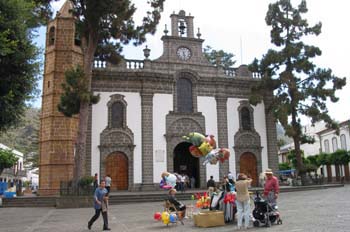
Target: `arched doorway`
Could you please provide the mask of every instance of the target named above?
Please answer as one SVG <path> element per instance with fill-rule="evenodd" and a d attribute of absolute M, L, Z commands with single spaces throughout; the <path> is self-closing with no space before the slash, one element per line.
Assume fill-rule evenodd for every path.
<path fill-rule="evenodd" d="M 187 142 L 182 142 L 177 145 L 174 150 L 174 172 L 181 174 L 187 174 L 191 179 L 192 175 L 195 179 L 195 187 L 199 189 L 200 183 L 199 162 L 199 158 L 197 158 L 193 157 L 189 151 L 189 147 L 193 144 L 191 144 Z"/>
<path fill-rule="evenodd" d="M 251 153 L 247 152 L 240 156 L 240 173 L 243 173 L 249 176 L 253 179 L 252 184 L 252 186 L 258 186 L 258 178 L 257 165 L 257 161 L 255 155 Z"/>
<path fill-rule="evenodd" d="M 112 180 L 111 189 L 112 190 L 128 190 L 128 159 L 126 155 L 122 153 L 118 152 L 108 155 L 105 161 L 105 171 L 106 175 L 110 175 Z"/>

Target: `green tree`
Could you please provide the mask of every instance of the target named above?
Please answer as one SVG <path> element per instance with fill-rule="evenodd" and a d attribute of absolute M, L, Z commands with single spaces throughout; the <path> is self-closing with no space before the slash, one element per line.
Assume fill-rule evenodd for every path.
<path fill-rule="evenodd" d="M 34 30 L 45 21 L 43 16 L 50 14 L 48 1 L 30 0 L 0 0 L 0 68 L 0 132 L 4 132 L 9 128 L 18 124 L 21 120 L 24 114 L 28 102 L 38 95 L 37 82 L 39 78 L 40 64 L 38 57 L 40 51 L 35 45 L 33 41 L 36 35 Z"/>
<path fill-rule="evenodd" d="M 326 102 L 329 98 L 333 102 L 337 102 L 338 98 L 335 95 L 335 91 L 342 88 L 346 83 L 346 79 L 337 77 L 333 75 L 331 70 L 319 68 L 313 63 L 311 59 L 321 55 L 321 50 L 315 46 L 305 44 L 302 40 L 303 37 L 309 35 L 319 35 L 321 32 L 321 22 L 310 27 L 306 19 L 302 18 L 302 14 L 307 12 L 306 0 L 302 0 L 297 7 L 293 7 L 290 0 L 281 0 L 270 5 L 265 19 L 268 26 L 272 26 L 271 33 L 271 41 L 276 49 L 270 49 L 259 62 L 256 58 L 250 66 L 251 71 L 260 73 L 262 76 L 262 81 L 252 89 L 251 103 L 255 105 L 262 100 L 266 90 L 274 92 L 272 103 L 265 106 L 270 110 L 272 110 L 276 118 L 286 130 L 286 135 L 293 138 L 296 156 L 296 167 L 303 180 L 305 176 L 303 172 L 303 165 L 300 145 L 304 138 L 300 118 L 302 115 L 311 118 L 312 123 L 322 120 L 326 122 L 328 127 L 337 128 L 337 124 L 332 120 L 328 113 Z"/>
<path fill-rule="evenodd" d="M 279 170 L 290 170 L 291 168 L 291 167 L 290 163 L 286 162 L 282 162 L 284 163 L 279 163 L 278 166 L 279 166 Z"/>
<path fill-rule="evenodd" d="M 340 166 L 340 167 L 349 163 L 350 159 L 350 158 L 347 151 L 345 150 L 340 150 L 340 149 L 330 154 L 329 160 L 330 164 L 336 165 Z M 342 168 L 340 168 L 341 174 L 340 172 L 341 177 L 343 175 L 342 170 Z"/>
<path fill-rule="evenodd" d="M 232 67 L 236 62 L 234 59 L 234 54 L 225 52 L 226 51 L 220 50 L 216 50 L 214 49 L 210 46 L 206 46 L 204 49 L 204 54 L 205 56 L 212 65 L 218 65 L 226 69 Z"/>
<path fill-rule="evenodd" d="M 0 175 L 1 175 L 4 169 L 13 167 L 16 163 L 18 160 L 18 159 L 14 153 L 11 150 L 5 149 L 0 148 Z"/>
<path fill-rule="evenodd" d="M 75 101 L 62 101 L 59 108 L 66 115 L 73 115 L 79 113 L 79 120 L 78 133 L 76 145 L 74 178 L 76 182 L 85 175 L 83 167 L 85 167 L 86 145 L 86 138 L 88 123 L 88 115 L 89 105 L 97 101 L 98 97 L 92 97 L 91 88 L 92 64 L 95 57 L 108 62 L 115 63 L 120 60 L 123 45 L 127 44 L 132 40 L 134 45 L 139 45 L 146 41 L 146 35 L 155 33 L 157 25 L 160 19 L 160 13 L 163 9 L 163 4 L 164 0 L 151 0 L 147 1 L 150 5 L 152 11 L 148 11 L 140 26 L 136 26 L 133 17 L 136 9 L 130 0 L 112 0 L 98 1 L 72 0 L 73 14 L 77 20 L 77 31 L 81 41 L 81 47 L 84 54 L 82 73 L 77 72 L 77 68 L 75 68 L 75 73 L 68 82 L 74 80 L 79 82 L 83 91 L 79 91 L 74 93 L 74 89 L 69 87 L 70 82 L 66 85 L 72 92 L 66 91 L 65 95 L 75 94 Z M 75 110 L 79 107 L 79 111 Z"/>

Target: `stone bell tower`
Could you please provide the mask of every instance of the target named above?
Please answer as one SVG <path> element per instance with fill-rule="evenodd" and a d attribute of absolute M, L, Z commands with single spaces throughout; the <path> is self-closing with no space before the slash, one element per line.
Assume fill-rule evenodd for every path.
<path fill-rule="evenodd" d="M 75 28 L 75 20 L 70 11 L 73 7 L 71 1 L 66 1 L 62 7 L 57 13 L 56 18 L 48 23 L 46 38 L 45 61 L 43 84 L 42 106 L 40 132 L 39 148 L 40 152 L 39 169 L 39 191 L 40 195 L 55 195 L 59 193 L 60 185 L 61 181 L 67 181 L 71 180 L 73 176 L 74 158 L 74 143 L 76 138 L 78 125 L 78 117 L 68 118 L 58 111 L 57 105 L 59 104 L 62 91 L 61 85 L 65 82 L 65 71 L 70 68 L 83 63 L 83 55 L 80 46 L 80 40 L 76 37 Z"/>

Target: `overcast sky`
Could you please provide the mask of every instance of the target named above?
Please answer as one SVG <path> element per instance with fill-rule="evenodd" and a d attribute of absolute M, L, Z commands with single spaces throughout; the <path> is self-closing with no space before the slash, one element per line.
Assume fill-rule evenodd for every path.
<path fill-rule="evenodd" d="M 126 58 L 133 59 L 143 59 L 143 49 L 146 43 L 151 50 L 151 60 L 159 57 L 162 53 L 162 44 L 160 38 L 163 35 L 164 25 L 167 24 L 170 31 L 170 14 L 174 12 L 178 13 L 181 8 L 194 17 L 195 34 L 199 26 L 204 42 L 204 46 L 209 45 L 216 49 L 222 49 L 227 52 L 235 54 L 238 65 L 251 63 L 255 57 L 259 59 L 271 47 L 270 38 L 270 28 L 267 27 L 264 19 L 268 8 L 268 4 L 276 1 L 268 0 L 218 0 L 214 1 L 206 0 L 166 0 L 162 17 L 156 35 L 152 36 L 148 36 L 147 42 L 140 47 L 136 47 L 129 46 L 124 49 L 124 54 Z M 320 67 L 332 69 L 334 74 L 340 77 L 347 77 L 347 86 L 336 94 L 340 98 L 339 102 L 334 104 L 328 104 L 328 108 L 332 117 L 340 121 L 346 120 L 350 118 L 350 82 L 349 60 L 350 50 L 350 32 L 349 28 L 350 16 L 349 12 L 350 6 L 350 0 L 307 0 L 308 13 L 304 15 L 308 20 L 309 24 L 312 25 L 318 22 L 322 22 L 322 32 L 318 37 L 313 36 L 303 39 L 306 43 L 318 46 L 322 51 L 322 56 L 313 60 Z M 135 21 L 139 22 L 147 7 L 146 0 L 134 0 L 135 5 L 139 9 L 136 14 Z M 38 41 L 39 45 L 43 46 L 45 37 L 45 30 L 41 29 Z M 60 8 L 64 1 L 53 2 L 53 7 L 57 10 Z M 292 0 L 292 3 L 299 3 L 299 0 Z M 40 106 L 40 99 L 35 105 Z"/>

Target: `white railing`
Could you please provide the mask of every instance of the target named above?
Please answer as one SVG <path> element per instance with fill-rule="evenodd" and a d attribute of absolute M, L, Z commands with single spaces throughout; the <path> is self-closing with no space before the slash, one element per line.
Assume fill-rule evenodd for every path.
<path fill-rule="evenodd" d="M 143 69 L 144 67 L 144 61 L 142 60 L 125 60 L 126 64 L 126 68 L 129 69 Z"/>
<path fill-rule="evenodd" d="M 93 62 L 93 68 L 106 68 L 107 64 L 107 62 L 106 61 L 96 60 Z"/>

